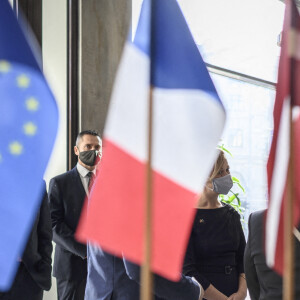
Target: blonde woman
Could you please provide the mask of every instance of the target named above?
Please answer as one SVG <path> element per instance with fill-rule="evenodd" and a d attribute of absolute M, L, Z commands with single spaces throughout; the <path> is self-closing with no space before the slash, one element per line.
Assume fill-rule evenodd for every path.
<path fill-rule="evenodd" d="M 227 194 L 232 187 L 233 184 L 228 163 L 222 150 L 219 154 L 209 178 L 199 199 L 197 210 L 187 251 L 183 270 L 185 275 L 195 277 L 204 289 L 204 299 L 211 300 L 245 300 L 247 292 L 243 263 L 243 259 L 245 246 L 245 239 L 242 228 L 239 214 L 231 206 L 221 203 L 218 198 L 218 194 Z"/>

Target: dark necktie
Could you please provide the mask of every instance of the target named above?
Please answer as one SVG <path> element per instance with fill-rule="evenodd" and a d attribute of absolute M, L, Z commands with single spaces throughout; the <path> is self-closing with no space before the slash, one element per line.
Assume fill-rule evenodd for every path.
<path fill-rule="evenodd" d="M 88 190 L 90 191 L 94 182 L 94 180 L 95 176 L 93 172 L 89 172 L 87 175 L 88 177 Z"/>

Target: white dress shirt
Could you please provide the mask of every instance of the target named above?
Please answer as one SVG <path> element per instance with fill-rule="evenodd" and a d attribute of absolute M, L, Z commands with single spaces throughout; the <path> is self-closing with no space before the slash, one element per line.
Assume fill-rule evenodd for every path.
<path fill-rule="evenodd" d="M 96 175 L 96 168 L 92 171 L 89 170 L 82 166 L 81 164 L 77 163 L 77 166 L 76 166 L 80 176 L 81 181 L 83 185 L 85 191 L 88 196 L 89 196 L 89 188 L 88 190 L 89 178 L 88 173 L 91 172 L 95 175 Z"/>

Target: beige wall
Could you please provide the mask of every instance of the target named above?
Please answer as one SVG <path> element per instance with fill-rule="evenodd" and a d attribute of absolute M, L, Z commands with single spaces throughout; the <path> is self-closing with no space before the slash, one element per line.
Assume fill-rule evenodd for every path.
<path fill-rule="evenodd" d="M 67 9 L 66 0 L 43 0 L 43 58 L 44 70 L 53 92 L 56 98 L 59 112 L 59 127 L 55 146 L 47 170 L 45 174 L 45 178 L 48 184 L 50 179 L 54 176 L 66 171 L 66 90 L 66 78 L 67 74 L 66 63 L 66 56 L 67 52 L 66 48 L 67 42 L 66 38 L 67 30 Z M 56 285 L 55 278 L 52 279 L 52 289 L 44 294 L 44 299 L 49 300 L 56 300 Z"/>
<path fill-rule="evenodd" d="M 55 146 L 45 176 L 46 181 L 58 174 L 66 171 L 66 90 L 66 80 L 67 76 L 66 69 L 67 65 L 66 58 L 67 51 L 66 48 L 67 42 L 66 38 L 67 32 L 67 21 L 66 0 L 43 0 L 43 56 L 44 70 L 53 92 L 56 98 L 59 111 L 59 128 Z"/>
<path fill-rule="evenodd" d="M 81 130 L 90 129 L 95 129 L 102 133 L 103 131 L 107 111 L 113 85 L 115 75 L 126 38 L 128 34 L 129 25 L 131 21 L 131 0 L 80 0 L 80 28 L 81 32 L 80 47 L 80 81 L 81 85 L 80 92 L 80 102 L 81 106 L 80 113 L 80 126 Z"/>

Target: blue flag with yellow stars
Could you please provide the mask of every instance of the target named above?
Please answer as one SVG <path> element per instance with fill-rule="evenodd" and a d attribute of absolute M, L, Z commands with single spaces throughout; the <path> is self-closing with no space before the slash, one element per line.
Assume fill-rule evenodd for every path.
<path fill-rule="evenodd" d="M 12 10 L 8 0 L 0 0 L 0 290 L 4 291 L 10 288 L 29 235 L 43 196 L 43 177 L 54 143 L 57 131 L 58 115 L 56 103 L 37 62 Z"/>

